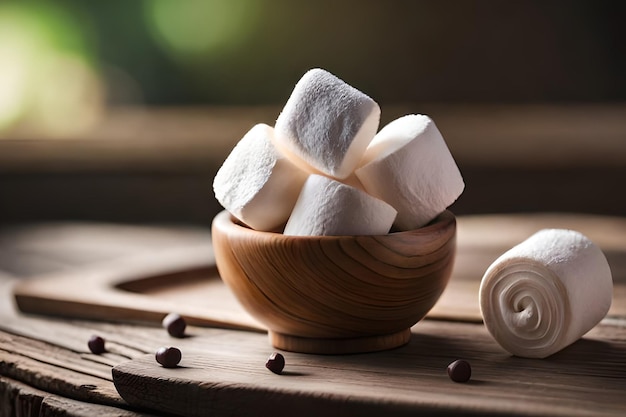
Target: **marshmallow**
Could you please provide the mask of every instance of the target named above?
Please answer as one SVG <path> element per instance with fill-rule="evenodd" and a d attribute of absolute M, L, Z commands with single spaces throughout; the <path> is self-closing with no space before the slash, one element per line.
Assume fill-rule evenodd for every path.
<path fill-rule="evenodd" d="M 216 174 L 213 185 L 215 195 L 218 201 L 233 215 L 253 229 L 267 231 L 275 230 L 286 222 L 308 175 L 279 153 L 272 143 L 273 128 L 264 124 L 257 124 L 239 141 Z"/>
<path fill-rule="evenodd" d="M 351 175 L 344 179 L 343 179 L 339 181 L 345 184 L 358 189 L 362 191 L 366 192 L 362 184 L 358 178 L 353 172 Z"/>
<path fill-rule="evenodd" d="M 443 138 L 432 120 L 426 115 L 408 115 L 393 121 L 384 127 L 373 139 L 364 154 L 360 166 L 355 172 L 367 192 L 393 206 L 399 212 L 394 225 L 401 230 L 409 230 L 418 228 L 428 223 L 455 201 L 464 189 L 464 183 L 458 168 Z"/>
<path fill-rule="evenodd" d="M 396 213 L 395 209 L 381 200 L 375 198 L 362 191 L 327 177 L 313 174 L 306 181 L 283 233 L 287 235 L 377 235 L 387 234 L 393 223 Z"/>
<path fill-rule="evenodd" d="M 560 229 L 546 229 L 540 231 L 502 255 L 488 268 L 481 282 L 479 293 L 479 302 L 485 325 L 497 342 L 506 350 L 516 356 L 534 358 L 544 358 L 557 352 L 574 342 L 600 322 L 609 310 L 612 299 L 612 279 L 609 265 L 601 249 L 579 232 Z"/>
<path fill-rule="evenodd" d="M 366 95 L 325 70 L 319 69 L 311 69 L 300 79 L 276 121 L 275 128 L 276 142 L 281 151 L 299 161 L 302 168 L 314 172 L 319 172 L 340 179 L 348 177 L 357 166 L 365 149 L 376 133 L 379 124 L 380 110 L 378 104 Z"/>

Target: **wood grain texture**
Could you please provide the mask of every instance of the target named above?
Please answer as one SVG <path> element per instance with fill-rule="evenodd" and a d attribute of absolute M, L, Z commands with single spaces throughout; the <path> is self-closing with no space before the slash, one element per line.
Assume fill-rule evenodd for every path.
<path fill-rule="evenodd" d="M 17 275 L 36 275 L 21 282 L 14 290 L 20 306 L 24 312 L 89 319 L 158 322 L 170 311 L 183 310 L 188 320 L 197 325 L 237 326 L 265 332 L 265 326 L 252 318 L 239 304 L 232 293 L 222 282 L 215 268 L 209 231 L 205 229 L 175 229 L 99 224 L 74 225 L 61 223 L 6 230 L 0 236 L 0 263 Z M 555 227 L 578 230 L 600 246 L 607 257 L 614 279 L 614 298 L 609 317 L 626 317 L 626 245 L 623 238 L 626 234 L 626 218 L 566 213 L 542 213 L 537 214 L 461 216 L 457 218 L 457 250 L 451 278 L 443 294 L 427 316 L 434 319 L 478 322 L 482 320 L 477 300 L 478 288 L 484 271 L 501 254 L 542 228 Z"/>
<path fill-rule="evenodd" d="M 143 417 L 154 416 L 154 414 L 127 410 L 105 405 L 75 400 L 37 389 L 10 378 L 0 376 L 0 417 L 60 417 Z"/>
<path fill-rule="evenodd" d="M 5 344 L 6 338 L 0 338 L 0 375 L 26 382 L 40 389 L 71 399 L 91 402 L 136 410 L 149 409 L 159 415 L 177 406 L 176 414 L 183 415 L 196 403 L 196 415 L 266 415 L 276 404 L 283 415 L 315 415 L 317 411 L 333 413 L 363 411 L 363 415 L 391 415 L 448 414 L 453 410 L 455 415 L 537 415 L 553 416 L 576 415 L 619 416 L 626 403 L 616 392 L 624 389 L 626 342 L 626 327 L 623 322 L 619 326 L 599 325 L 583 339 L 549 360 L 530 360 L 511 357 L 499 347 L 479 324 L 446 322 L 424 320 L 413 327 L 410 344 L 402 348 L 379 353 L 337 356 L 325 356 L 284 353 L 287 360 L 285 376 L 274 376 L 262 366 L 272 350 L 265 335 L 249 332 L 191 327 L 187 339 L 172 339 L 161 328 L 80 321 L 54 320 L 20 315 L 10 316 L 3 314 L 0 324 L 0 334 L 20 334 L 22 338 L 10 337 L 16 344 Z M 125 398 L 130 404 L 120 403 L 118 391 L 112 389 L 110 368 L 128 366 L 138 360 L 160 378 L 156 386 L 151 385 L 154 381 L 136 377 L 132 387 L 137 399 Z M 154 350 L 163 345 L 175 345 L 183 351 L 183 366 L 191 365 L 187 360 L 199 361 L 194 368 L 203 375 L 196 385 L 187 385 L 186 374 L 171 373 L 154 362 Z M 445 374 L 447 364 L 457 358 L 468 359 L 474 367 L 473 382 L 467 386 L 452 383 Z M 104 355 L 93 355 L 87 351 L 86 340 L 94 332 L 109 340 L 110 352 Z M 4 353 L 21 348 L 21 356 L 31 360 L 18 362 Z M 54 362 L 46 360 L 52 346 Z M 214 399 L 211 406 L 204 408 L 209 397 Z M 66 383 L 58 384 L 59 374 Z M 267 394 L 259 400 L 259 392 Z M 222 401 L 234 397 L 232 403 Z"/>
<path fill-rule="evenodd" d="M 187 416 L 264 415 L 336 416 L 345 415 L 379 416 L 438 415 L 575 416 L 622 416 L 626 406 L 623 394 L 626 387 L 626 336 L 624 328 L 603 331 L 600 327 L 570 347 L 546 360 L 515 358 L 504 352 L 480 324 L 438 322 L 425 319 L 414 326 L 410 344 L 394 350 L 359 355 L 325 356 L 284 352 L 286 363 L 283 375 L 275 375 L 263 367 L 270 350 L 258 348 L 264 344 L 259 335 L 249 333 L 228 351 L 221 351 L 209 345 L 203 350 L 184 349 L 180 368 L 164 369 L 149 355 L 115 366 L 112 377 L 120 394 L 130 404 Z M 446 374 L 446 365 L 460 357 L 471 362 L 473 372 L 471 382 L 464 384 L 453 383 Z"/>
<path fill-rule="evenodd" d="M 107 363 L 96 360 L 92 363 L 80 353 L 68 351 L 67 349 L 55 346 L 48 343 L 19 336 L 0 333 L 0 374 L 8 376 L 24 382 L 40 389 L 44 389 L 50 392 L 71 392 L 74 399 L 90 402 L 94 402 L 114 406 L 120 406 L 125 404 L 117 394 L 114 387 L 110 383 L 110 367 Z"/>
<path fill-rule="evenodd" d="M 272 350 L 266 334 L 191 326 L 185 339 L 173 339 L 156 324 L 108 323 L 22 314 L 13 310 L 10 276 L 0 274 L 0 382 L 7 383 L 11 392 L 18 388 L 14 380 L 44 393 L 44 403 L 57 396 L 63 400 L 50 401 L 50 415 L 84 416 L 71 403 L 94 411 L 91 415 L 115 416 L 140 415 L 144 402 L 158 416 L 175 406 L 173 392 L 184 391 L 183 401 L 194 395 L 202 396 L 183 406 L 200 408 L 208 395 L 215 400 L 208 410 L 218 409 L 211 415 L 266 415 L 275 408 L 285 415 L 349 414 L 353 411 L 363 411 L 363 415 L 400 415 L 623 416 L 626 410 L 625 390 L 626 316 L 612 314 L 578 342 L 545 361 L 512 357 L 499 347 L 480 324 L 449 319 L 469 308 L 443 309 L 447 321 L 422 320 L 413 328 L 410 342 L 405 347 L 385 352 L 354 355 L 326 356 L 285 353 L 287 363 L 285 376 L 270 374 L 263 365 Z M 480 216 L 458 219 L 459 246 L 455 271 L 446 292 L 460 284 L 471 286 L 482 274 L 481 268 L 505 246 L 534 232 L 536 227 L 546 224 L 569 226 L 581 230 L 605 250 L 617 283 L 624 282 L 624 219 L 556 214 L 536 216 Z M 121 247 L 116 239 L 123 233 L 108 234 L 99 241 L 88 226 L 75 226 L 76 233 L 38 233 L 36 248 L 18 233 L 3 243 L 21 242 L 16 271 L 28 269 L 31 259 L 50 259 L 49 265 L 63 265 L 66 272 L 74 265 L 85 270 L 94 259 L 98 268 L 127 255 L 154 253 L 152 262 L 185 240 L 184 235 L 173 233 L 174 244 L 161 247 L 157 252 L 151 244 L 156 238 Z M 157 365 L 163 388 L 146 386 L 145 391 L 157 390 L 164 394 L 152 402 L 140 394 L 132 405 L 122 402 L 112 383 L 111 368 L 145 360 L 146 368 Z M 154 351 L 163 345 L 177 345 L 183 352 L 183 366 L 194 360 L 204 377 L 198 385 L 185 385 L 180 373 L 170 374 L 153 361 Z M 140 278 L 132 290 L 159 300 L 162 296 L 179 304 L 189 299 L 194 304 L 205 295 L 194 286 L 181 288 L 162 281 L 154 287 Z M 473 367 L 473 382 L 465 385 L 452 383 L 445 374 L 446 365 L 457 358 L 469 359 Z M 109 353 L 94 356 L 87 350 L 86 341 L 94 332 L 108 340 Z M 37 410 L 41 396 L 25 391 L 21 398 L 23 410 Z M 616 293 L 613 306 L 624 308 L 626 298 Z M 455 302 L 444 293 L 440 301 Z M 60 247 L 80 249 L 65 253 Z M 473 300 L 471 290 L 462 300 Z M 236 400 L 224 402 L 230 396 Z"/>
<path fill-rule="evenodd" d="M 228 212 L 224 211 L 214 218 L 212 232 L 216 263 L 221 276 L 247 311 L 279 336 L 272 339 L 281 341 L 280 348 L 315 353 L 336 353 L 337 339 L 349 338 L 354 352 L 387 349 L 405 342 L 402 337 L 388 337 L 406 330 L 425 316 L 437 301 L 448 282 L 452 268 L 456 245 L 455 234 L 456 222 L 453 214 L 447 210 L 428 226 L 412 231 L 394 233 L 378 236 L 288 236 L 278 233 L 256 231 L 236 223 Z M 297 337 L 293 344 L 288 343 L 289 336 Z M 304 342 L 304 338 L 312 339 L 309 345 Z M 365 338 L 360 348 L 358 338 Z M 345 347 L 339 351 L 346 353 Z"/>
<path fill-rule="evenodd" d="M 45 275 L 33 280 L 24 280 L 15 285 L 14 294 L 17 305 L 24 312 L 113 321 L 138 321 L 158 323 L 169 313 L 175 311 L 185 317 L 191 324 L 261 331 L 265 331 L 264 327 L 243 311 L 234 298 L 223 285 L 215 268 L 211 246 L 205 244 L 180 247 L 132 257 L 122 257 L 113 262 L 95 263 L 87 267 Z"/>
<path fill-rule="evenodd" d="M 276 348 L 288 351 L 297 352 L 327 354 L 344 354 L 372 352 L 395 348 L 404 345 L 409 342 L 411 335 L 410 327 L 394 333 L 359 337 L 321 338 L 302 337 L 270 331 L 268 333 L 270 344 Z"/>

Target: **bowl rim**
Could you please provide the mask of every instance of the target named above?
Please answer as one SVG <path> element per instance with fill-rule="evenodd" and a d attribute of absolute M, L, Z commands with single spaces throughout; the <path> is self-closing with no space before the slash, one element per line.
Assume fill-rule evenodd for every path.
<path fill-rule="evenodd" d="M 218 226 L 225 230 L 234 230 L 241 233 L 260 234 L 280 237 L 286 239 L 313 240 L 332 240 L 351 239 L 367 237 L 384 238 L 409 236 L 418 235 L 427 235 L 438 230 L 444 230 L 450 227 L 456 226 L 456 218 L 452 211 L 447 209 L 442 212 L 427 224 L 419 228 L 405 231 L 392 231 L 386 234 L 369 235 L 286 235 L 278 231 L 264 231 L 256 230 L 248 226 L 228 211 L 224 209 L 215 216 L 212 222 L 213 227 Z"/>

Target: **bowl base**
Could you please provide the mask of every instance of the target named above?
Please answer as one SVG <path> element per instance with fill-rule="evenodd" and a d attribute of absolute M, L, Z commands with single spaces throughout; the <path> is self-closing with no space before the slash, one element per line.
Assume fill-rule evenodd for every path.
<path fill-rule="evenodd" d="M 309 338 L 290 335 L 269 331 L 270 344 L 274 347 L 282 350 L 302 353 L 325 354 L 341 354 L 362 353 L 386 350 L 399 347 L 409 342 L 411 335 L 411 330 L 409 328 L 398 332 L 390 334 L 351 338 Z"/>

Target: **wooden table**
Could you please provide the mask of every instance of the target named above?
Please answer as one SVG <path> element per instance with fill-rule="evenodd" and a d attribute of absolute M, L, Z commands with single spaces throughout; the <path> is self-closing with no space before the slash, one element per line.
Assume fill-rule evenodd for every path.
<path fill-rule="evenodd" d="M 513 357 L 500 348 L 471 311 L 465 320 L 444 319 L 436 315 L 415 325 L 409 345 L 391 351 L 359 355 L 323 356 L 284 352 L 287 364 L 283 375 L 273 375 L 263 366 L 272 349 L 262 331 L 189 326 L 187 338 L 173 340 L 158 324 L 88 320 L 19 313 L 14 306 L 12 288 L 19 282 L 82 271 L 87 279 L 89 272 L 141 258 L 157 260 L 185 247 L 206 248 L 210 254 L 210 237 L 206 229 L 125 226 L 106 224 L 44 224 L 0 229 L 0 416 L 99 416 L 182 415 L 396 415 L 626 416 L 626 320 L 621 291 L 610 316 L 575 344 L 543 361 Z M 597 236 L 607 236 L 614 277 L 624 282 L 626 267 L 626 239 L 622 233 L 626 219 L 593 218 L 587 223 L 577 223 Z M 464 243 L 485 218 L 459 218 L 459 263 L 472 259 L 488 264 L 498 253 L 487 253 Z M 111 378 L 113 368 L 123 371 L 135 371 L 145 376 L 135 387 L 131 405 L 120 396 Z M 154 352 L 162 345 L 175 345 L 184 352 L 180 369 L 163 369 L 154 360 Z M 458 358 L 467 359 L 473 366 L 472 380 L 465 384 L 454 383 L 446 376 L 446 365 Z M 549 215 L 538 218 L 524 217 L 524 225 L 576 223 L 578 216 Z M 508 233 L 516 239 L 526 233 L 507 217 L 488 217 L 496 229 L 508 224 Z M 86 342 L 93 333 L 106 338 L 108 352 L 102 355 L 91 354 Z M 472 275 L 462 282 L 473 292 L 479 276 Z M 463 270 L 456 269 L 454 278 L 463 280 Z"/>

